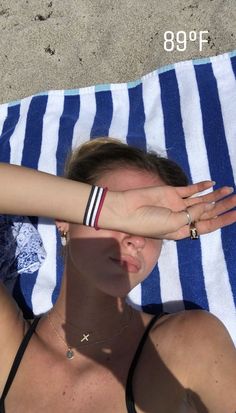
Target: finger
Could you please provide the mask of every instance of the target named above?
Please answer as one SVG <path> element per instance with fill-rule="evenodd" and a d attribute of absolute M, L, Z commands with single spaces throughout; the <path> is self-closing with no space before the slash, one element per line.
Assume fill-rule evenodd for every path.
<path fill-rule="evenodd" d="M 201 203 L 199 203 L 190 207 L 189 207 L 187 211 L 183 211 L 177 212 L 171 211 L 169 216 L 168 219 L 168 227 L 173 229 L 173 233 L 179 230 L 183 227 L 187 225 L 191 222 L 194 222 L 200 219 L 201 215 L 207 211 L 215 207 L 214 206 L 213 204 Z M 185 234 L 186 230 L 185 228 L 185 231 L 183 230 Z M 182 231 L 179 232 L 182 234 Z"/>
<path fill-rule="evenodd" d="M 216 203 L 215 204 L 213 209 L 202 214 L 201 219 L 202 220 L 210 219 L 222 214 L 226 213 L 226 212 L 231 210 L 234 208 L 236 208 L 236 195 L 235 195 L 228 197 Z"/>
<path fill-rule="evenodd" d="M 186 198 L 191 196 L 199 192 L 201 192 L 214 186 L 215 185 L 215 181 L 211 181 L 207 180 L 209 181 L 204 181 L 200 182 L 190 185 L 182 187 L 175 187 L 176 191 L 182 198 Z"/>
<path fill-rule="evenodd" d="M 196 224 L 196 226 L 199 232 L 199 234 L 204 234 L 212 232 L 216 230 L 232 224 L 236 222 L 236 211 L 231 211 L 229 212 L 221 215 L 214 218 L 208 220 L 200 221 Z"/>
<path fill-rule="evenodd" d="M 213 218 L 206 220 L 201 220 L 197 222 L 195 222 L 194 226 L 195 226 L 199 235 L 210 233 L 226 226 L 231 225 L 236 223 L 236 211 L 234 210 Z M 166 234 L 161 238 L 176 240 L 180 240 L 186 238 L 190 236 L 190 232 L 189 225 L 186 225 L 171 233 Z"/>
<path fill-rule="evenodd" d="M 195 204 L 199 202 L 216 202 L 225 197 L 231 194 L 234 190 L 234 188 L 226 186 L 219 189 L 205 195 L 199 196 L 197 196 L 193 198 L 189 198 L 185 200 L 186 205 L 187 207 Z"/>

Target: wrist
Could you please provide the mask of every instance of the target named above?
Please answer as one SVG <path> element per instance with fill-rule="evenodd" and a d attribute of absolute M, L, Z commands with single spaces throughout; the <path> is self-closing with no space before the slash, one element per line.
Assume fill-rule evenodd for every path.
<path fill-rule="evenodd" d="M 107 191 L 103 206 L 100 214 L 98 224 L 99 228 L 112 230 L 121 231 L 125 229 L 125 219 L 126 213 L 124 192 L 116 191 Z"/>

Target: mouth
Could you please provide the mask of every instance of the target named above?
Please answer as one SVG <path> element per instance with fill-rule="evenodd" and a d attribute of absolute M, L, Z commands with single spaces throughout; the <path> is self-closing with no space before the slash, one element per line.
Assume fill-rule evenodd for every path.
<path fill-rule="evenodd" d="M 120 267 L 121 267 L 127 271 L 128 272 L 138 273 L 141 268 L 141 264 L 140 261 L 130 256 L 122 256 L 124 257 L 114 258 L 110 257 L 110 260 Z"/>

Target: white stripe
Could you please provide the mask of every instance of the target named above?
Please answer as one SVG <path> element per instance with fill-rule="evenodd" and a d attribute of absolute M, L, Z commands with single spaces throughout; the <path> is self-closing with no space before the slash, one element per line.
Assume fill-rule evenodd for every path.
<path fill-rule="evenodd" d="M 4 123 L 7 117 L 8 111 L 8 104 L 1 104 L 0 107 L 0 138 L 3 130 Z"/>
<path fill-rule="evenodd" d="M 230 332 L 236 334 L 235 327 L 236 325 L 236 315 L 234 302 L 230 283 L 229 281 L 227 269 L 224 257 L 224 253 L 222 247 L 220 230 L 218 230 L 213 233 L 201 236 L 201 240 L 203 263 L 203 267 L 205 278 L 205 282 L 208 301 L 210 311 L 219 318 L 223 322 Z M 235 343 L 236 341 L 236 335 L 235 336 Z"/>
<path fill-rule="evenodd" d="M 151 150 L 155 152 L 164 157 L 166 157 L 165 139 L 164 120 L 162 104 L 161 99 L 161 94 L 160 83 L 158 73 L 154 76 L 143 79 L 143 100 L 145 116 L 145 120 L 144 127 L 146 138 L 147 146 L 147 150 Z"/>
<path fill-rule="evenodd" d="M 117 90 L 114 84 L 111 84 L 111 91 L 113 106 L 113 112 L 111 124 L 109 130 L 109 137 L 117 138 L 125 142 L 125 139 L 128 133 L 130 104 L 127 84 L 123 84 L 123 87 Z"/>
<path fill-rule="evenodd" d="M 129 304 L 134 308 L 138 310 L 141 310 L 142 300 L 142 293 L 141 284 L 139 284 L 134 288 L 132 289 L 128 295 L 126 300 L 128 304 Z"/>
<path fill-rule="evenodd" d="M 56 283 L 56 242 L 57 244 L 56 235 L 56 228 L 52 220 L 48 220 L 43 218 L 39 218 L 37 230 L 38 230 L 42 239 L 43 244 L 46 248 L 47 255 L 45 260 L 43 264 L 39 269 L 38 274 L 32 293 L 32 309 L 34 314 L 36 315 L 47 312 L 52 306 L 52 296 Z"/>
<path fill-rule="evenodd" d="M 180 95 L 181 111 L 187 151 L 190 168 L 193 182 L 206 179 L 211 179 L 203 131 L 203 127 L 202 118 L 199 95 L 194 68 L 192 62 L 190 61 L 180 68 L 177 64 L 176 72 Z M 205 285 L 210 311 L 217 316 L 226 324 L 231 325 L 235 318 L 230 316 L 235 313 L 232 293 L 228 277 L 227 266 L 226 268 L 221 240 L 220 231 L 217 233 L 209 234 L 200 238 L 202 255 L 202 262 Z M 215 264 L 217 261 L 217 269 Z M 222 298 L 222 290 L 224 294 Z M 231 330 L 235 331 L 235 327 Z"/>
<path fill-rule="evenodd" d="M 43 120 L 42 136 L 42 140 L 41 151 L 38 163 L 38 170 L 53 174 L 57 174 L 57 164 L 56 155 L 58 143 L 60 120 L 61 116 L 63 112 L 64 104 L 64 94 L 62 90 L 61 93 L 56 95 L 50 92 L 48 94 L 48 100 L 46 109 Z"/>
<path fill-rule="evenodd" d="M 79 117 L 76 123 L 75 123 L 73 135 L 72 146 L 73 149 L 81 145 L 85 142 L 90 140 L 91 132 L 95 117 L 96 113 L 95 87 L 92 87 L 90 93 L 91 94 L 84 94 L 80 95 L 80 106 Z"/>
<path fill-rule="evenodd" d="M 169 312 L 173 312 L 180 311 L 184 309 L 183 297 L 182 290 L 179 273 L 178 262 L 177 247 L 176 242 L 172 241 L 164 241 L 162 249 L 161 254 L 158 261 L 158 266 L 160 274 L 160 280 L 161 300 L 163 304 L 163 311 Z"/>
<path fill-rule="evenodd" d="M 180 96 L 180 103 L 182 120 L 185 139 L 186 148 L 193 182 L 204 180 L 211 179 L 203 130 L 203 125 L 199 94 L 194 67 L 192 61 L 188 61 L 182 66 L 176 65 L 175 69 L 176 73 Z"/>
<path fill-rule="evenodd" d="M 92 212 L 93 205 L 94 205 L 97 193 L 99 189 L 99 187 L 95 186 L 90 203 L 88 211 L 86 218 L 86 222 L 84 223 L 88 226 L 91 224 L 89 223 Z"/>
<path fill-rule="evenodd" d="M 44 312 L 50 309 L 52 305 L 52 294 L 56 284 L 56 244 L 56 229 L 53 220 L 48 220 L 41 218 L 39 220 L 38 230 L 42 239 L 43 243 L 47 248 L 47 256 L 45 262 L 39 269 L 38 274 L 32 293 L 32 301 L 33 313 L 38 314 Z M 42 143 L 40 156 L 38 164 L 38 170 L 39 170 L 56 175 L 57 170 L 56 157 L 56 153 L 58 144 L 59 126 L 60 118 L 63 112 L 64 102 L 64 94 L 62 90 L 59 94 L 49 93 L 46 111 L 43 120 Z"/>
<path fill-rule="evenodd" d="M 99 188 L 98 198 L 97 199 L 95 207 L 93 213 L 91 224 L 92 227 L 94 227 L 96 217 L 100 203 L 103 192 L 103 188 Z"/>
<path fill-rule="evenodd" d="M 29 107 L 32 99 L 32 97 L 28 97 L 30 98 L 26 98 L 21 101 L 20 110 L 20 116 L 18 122 L 12 135 L 9 142 L 10 142 L 10 163 L 14 164 L 19 165 L 22 163 L 22 159 L 25 141 L 26 124 Z"/>
<path fill-rule="evenodd" d="M 220 60 L 212 59 L 212 67 L 214 75 L 216 78 L 222 115 L 223 119 L 225 134 L 226 138 L 234 177 L 234 181 L 236 182 L 236 105 L 235 101 L 236 93 L 236 82 L 235 75 L 233 71 L 230 59 L 228 55 L 226 55 L 224 60 Z"/>

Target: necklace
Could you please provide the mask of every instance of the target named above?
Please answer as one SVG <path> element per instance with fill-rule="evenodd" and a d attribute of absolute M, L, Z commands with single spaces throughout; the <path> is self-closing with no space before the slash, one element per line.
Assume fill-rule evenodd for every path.
<path fill-rule="evenodd" d="M 77 348 L 86 345 L 91 344 L 96 344 L 103 343 L 109 341 L 113 339 L 122 333 L 129 325 L 131 321 L 133 314 L 132 308 L 130 306 L 129 309 L 129 313 L 130 311 L 128 323 L 121 327 L 121 328 L 116 334 L 111 337 L 103 339 L 97 341 L 93 341 L 89 342 L 89 338 L 92 332 L 82 333 L 83 337 L 81 338 L 80 343 L 84 343 L 82 345 L 78 345 Z M 59 333 L 56 328 L 50 316 L 50 313 L 47 313 L 47 317 L 50 324 L 56 335 L 65 345 L 67 347 L 66 356 L 69 360 L 73 359 L 75 354 L 74 350 L 70 347 L 64 339 Z"/>

